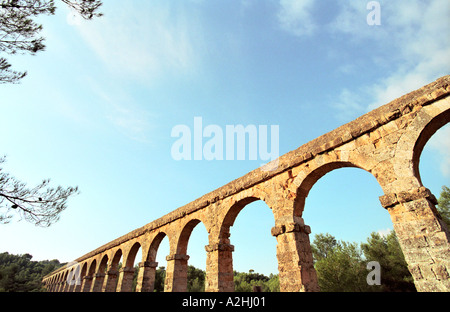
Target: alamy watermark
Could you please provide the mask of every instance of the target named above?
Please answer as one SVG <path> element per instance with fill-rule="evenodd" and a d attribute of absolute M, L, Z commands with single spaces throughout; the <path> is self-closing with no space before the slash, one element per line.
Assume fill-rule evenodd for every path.
<path fill-rule="evenodd" d="M 370 26 L 381 25 L 381 6 L 379 2 L 377 1 L 371 1 L 367 3 L 366 8 L 366 9 L 370 11 L 367 16 L 366 19 L 368 25 Z"/>
<path fill-rule="evenodd" d="M 366 280 L 367 284 L 371 286 L 376 285 L 381 285 L 381 269 L 380 265 L 378 261 L 369 261 L 366 266 L 367 270 L 371 270 L 368 274 L 366 278 Z"/>
<path fill-rule="evenodd" d="M 269 125 L 226 125 L 225 128 L 215 124 L 211 124 L 204 127 L 202 117 L 194 117 L 193 127 L 186 125 L 177 125 L 172 128 L 171 136 L 178 139 L 172 144 L 171 151 L 171 155 L 174 160 L 260 160 L 268 163 L 261 167 L 265 170 L 275 170 L 278 164 L 279 148 L 279 125 L 270 125 L 270 141 L 269 138 Z"/>

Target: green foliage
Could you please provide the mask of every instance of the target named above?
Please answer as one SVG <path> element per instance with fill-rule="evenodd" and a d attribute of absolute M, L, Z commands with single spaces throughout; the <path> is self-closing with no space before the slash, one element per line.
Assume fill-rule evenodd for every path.
<path fill-rule="evenodd" d="M 272 274 L 268 277 L 262 274 L 254 273 L 252 270 L 248 273 L 244 273 L 234 272 L 235 291 L 240 292 L 253 292 L 253 286 L 261 286 L 261 290 L 264 292 L 279 292 L 279 284 L 278 275 L 274 275 Z M 188 277 L 187 292 L 205 292 L 205 283 L 206 273 L 202 270 L 190 265 L 188 267 Z M 161 267 L 156 270 L 154 292 L 164 292 L 165 267 Z"/>
<path fill-rule="evenodd" d="M 234 271 L 234 276 L 235 292 L 253 292 L 255 286 L 260 286 L 262 292 L 279 292 L 279 284 L 278 275 L 274 275 L 272 274 L 268 277 L 262 274 L 256 273 L 252 270 L 250 270 L 249 273 L 238 272 Z"/>
<path fill-rule="evenodd" d="M 377 233 L 372 233 L 366 243 L 362 243 L 360 247 L 356 243 L 352 243 L 341 241 L 337 241 L 331 234 L 317 234 L 312 245 L 311 244 L 319 284 L 321 291 L 330 292 L 344 292 L 397 291 L 415 291 L 412 277 L 409 272 L 394 231 L 388 235 L 383 237 Z M 366 279 L 369 272 L 366 266 L 369 261 L 376 261 L 380 263 L 381 285 L 368 285 Z"/>
<path fill-rule="evenodd" d="M 450 188 L 446 186 L 443 186 L 440 194 L 440 198 L 438 200 L 437 210 L 438 210 L 440 215 L 447 226 L 450 230 Z"/>
<path fill-rule="evenodd" d="M 166 273 L 165 267 L 159 267 L 156 271 L 155 278 L 154 291 L 157 292 L 164 292 L 164 284 Z"/>
<path fill-rule="evenodd" d="M 198 269 L 193 266 L 189 265 L 188 268 L 188 278 L 187 291 L 190 292 L 204 292 L 205 290 L 205 280 L 206 274 L 204 270 Z"/>
<path fill-rule="evenodd" d="M 370 238 L 367 239 L 367 243 L 360 244 L 365 257 L 369 261 L 377 261 L 380 263 L 381 271 L 381 284 L 378 289 L 381 291 L 388 291 L 392 292 L 397 291 L 415 291 L 415 287 L 413 283 L 413 279 L 409 271 L 394 230 L 384 237 L 376 233 L 372 233 Z"/>
<path fill-rule="evenodd" d="M 0 254 L 0 292 L 35 292 L 44 291 L 41 281 L 44 276 L 59 268 L 62 264 L 57 260 L 47 261 L 31 261 L 32 256 L 28 254 L 20 255 L 13 255 L 6 252 Z"/>
<path fill-rule="evenodd" d="M 313 257 L 315 260 L 315 266 L 321 291 L 328 292 L 338 291 L 342 292 L 351 291 L 368 291 L 366 280 L 367 271 L 362 259 L 362 254 L 356 243 L 350 243 L 337 240 L 328 233 L 316 235 L 313 245 Z"/>

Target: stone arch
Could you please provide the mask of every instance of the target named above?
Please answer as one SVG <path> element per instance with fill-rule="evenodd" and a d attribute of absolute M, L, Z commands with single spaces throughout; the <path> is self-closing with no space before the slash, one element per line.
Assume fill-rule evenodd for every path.
<path fill-rule="evenodd" d="M 425 146 L 432 136 L 441 128 L 450 122 L 450 108 L 449 108 L 436 116 L 429 121 L 423 128 L 415 141 L 412 158 L 413 162 L 413 170 L 414 176 L 418 179 L 420 186 L 424 186 L 423 185 L 420 174 L 419 165 L 420 161 L 420 157 Z"/>
<path fill-rule="evenodd" d="M 189 241 L 191 234 L 196 226 L 201 223 L 204 225 L 204 224 L 200 219 L 196 218 L 189 220 L 182 228 L 178 237 L 178 240 L 176 248 L 176 254 L 180 254 L 185 255 L 187 254 L 187 249 Z"/>
<path fill-rule="evenodd" d="M 217 226 L 210 232 L 209 239 L 209 245 L 205 247 L 207 252 L 207 259 L 205 289 L 207 291 L 223 291 L 227 292 L 234 291 L 232 251 L 234 251 L 234 246 L 230 244 L 230 228 L 234 223 L 240 212 L 249 204 L 260 200 L 273 211 L 269 202 L 273 205 L 275 198 L 271 199 L 265 192 L 260 189 L 260 185 L 242 192 L 231 198 L 226 199 L 222 202 L 217 220 Z"/>
<path fill-rule="evenodd" d="M 302 217 L 305 205 L 305 201 L 310 191 L 316 182 L 324 176 L 329 173 L 337 169 L 342 168 L 359 168 L 366 171 L 365 169 L 358 166 L 351 162 L 345 161 L 333 161 L 328 163 L 323 164 L 313 169 L 300 181 L 294 181 L 294 184 L 299 183 L 296 193 L 294 208 L 294 212 L 293 213 L 295 217 Z"/>
<path fill-rule="evenodd" d="M 67 290 L 69 286 L 69 284 L 67 282 L 68 270 L 65 270 L 62 274 L 62 280 L 61 278 L 62 287 L 63 291 L 67 291 Z"/>
<path fill-rule="evenodd" d="M 76 268 L 77 270 L 78 266 L 71 266 L 69 270 L 67 271 L 68 273 L 66 280 L 68 291 L 73 291 L 77 281 Z"/>
<path fill-rule="evenodd" d="M 200 219 L 194 217 L 179 225 L 177 224 L 172 227 L 176 231 L 171 231 L 174 235 L 174 245 L 171 246 L 170 253 L 166 258 L 167 262 L 167 267 L 164 287 L 164 291 L 182 292 L 186 292 L 188 281 L 187 277 L 188 271 L 188 261 L 190 257 L 187 254 L 187 250 L 189 239 L 193 230 L 199 223 L 203 223 Z"/>
<path fill-rule="evenodd" d="M 299 186 L 297 191 L 297 195 L 304 197 L 306 197 L 313 186 L 317 181 L 328 173 L 334 170 L 339 168 L 352 167 L 359 168 L 359 167 L 350 162 L 344 161 L 334 161 L 332 162 L 326 163 L 311 170 L 301 182 Z"/>
<path fill-rule="evenodd" d="M 118 282 L 116 291 L 125 292 L 131 292 L 133 289 L 133 281 L 135 269 L 134 266 L 134 261 L 136 256 L 138 252 L 141 248 L 141 244 L 139 242 L 135 242 L 132 246 L 124 252 L 124 256 L 123 265 L 121 269 L 120 267 Z M 126 245 L 129 246 L 132 242 Z"/>
<path fill-rule="evenodd" d="M 155 288 L 156 268 L 159 265 L 156 261 L 157 254 L 161 243 L 167 235 L 170 245 L 170 239 L 168 235 L 163 231 L 159 231 L 150 241 L 149 245 L 143 243 L 140 247 L 142 250 L 142 262 L 138 263 L 139 268 L 136 287 L 136 292 L 153 292 Z M 136 248 L 138 243 L 136 243 L 131 247 L 137 249 L 133 252 L 137 253 L 138 248 Z M 149 248 L 145 250 L 146 246 Z"/>
<path fill-rule="evenodd" d="M 102 258 L 101 263 L 99 267 L 99 272 L 102 273 L 103 267 L 102 268 L 103 262 L 107 258 L 107 264 L 105 270 L 105 275 L 104 280 L 102 284 L 101 291 L 104 292 L 112 292 L 116 291 L 117 281 L 118 277 L 119 263 L 122 256 L 122 248 L 118 248 L 110 251 L 109 255 L 105 254 Z"/>
<path fill-rule="evenodd" d="M 420 176 L 419 167 L 419 162 L 421 154 L 425 145 L 436 131 L 449 122 L 450 118 L 450 97 L 439 100 L 428 105 L 419 108 L 416 112 L 412 112 L 402 117 L 406 126 L 398 140 L 395 152 L 395 156 L 392 162 L 392 171 L 395 179 L 389 186 L 389 193 L 396 193 L 414 190 L 423 186 Z"/>
<path fill-rule="evenodd" d="M 165 232 L 161 231 L 152 239 L 152 240 L 147 253 L 147 261 L 151 262 L 155 262 L 158 250 L 161 243 L 166 236 L 169 241 L 169 245 L 171 246 L 171 243 L 170 238 Z"/>
<path fill-rule="evenodd" d="M 450 97 L 439 99 L 431 104 L 421 107 L 409 115 L 410 120 L 398 141 L 393 164 L 393 169 L 395 180 L 389 186 L 389 193 L 379 199 L 382 204 L 390 213 L 399 242 L 418 291 L 446 291 L 450 284 L 450 262 L 446 256 L 450 251 L 450 234 L 445 224 L 440 217 L 436 207 L 437 201 L 435 197 L 422 183 L 419 170 L 419 163 L 421 154 L 425 145 L 436 131 L 449 122 L 450 118 Z"/>
<path fill-rule="evenodd" d="M 96 259 L 88 259 L 85 263 L 83 268 L 82 273 L 84 272 L 83 279 L 82 292 L 90 292 L 94 275 L 96 272 L 97 267 L 97 263 Z"/>
<path fill-rule="evenodd" d="M 104 254 L 100 261 L 99 266 L 97 271 L 102 274 L 106 273 L 106 271 L 108 267 L 108 262 L 109 258 L 107 254 Z"/>
<path fill-rule="evenodd" d="M 87 275 L 92 277 L 96 272 L 97 268 L 97 263 L 96 259 L 93 259 L 90 264 L 89 267 L 87 274 Z"/>
<path fill-rule="evenodd" d="M 87 267 L 88 265 L 86 260 L 81 266 L 81 268 L 80 277 L 83 278 L 87 275 Z"/>
<path fill-rule="evenodd" d="M 136 256 L 139 250 L 140 248 L 141 250 L 141 245 L 139 242 L 135 242 L 129 250 L 127 254 L 124 258 L 124 266 L 129 268 L 133 267 L 133 266 L 135 259 Z M 140 258 L 139 260 L 141 260 Z"/>
<path fill-rule="evenodd" d="M 81 265 L 78 263 L 77 263 L 73 272 L 74 276 L 74 283 L 75 281 L 74 290 L 75 292 L 79 292 L 80 291 L 81 283 Z"/>
<path fill-rule="evenodd" d="M 229 238 L 230 234 L 229 232 L 230 228 L 234 223 L 238 215 L 248 204 L 261 200 L 272 210 L 272 208 L 269 204 L 269 200 L 267 196 L 263 192 L 256 190 L 251 189 L 248 194 L 242 195 L 235 201 L 228 208 L 223 210 L 224 211 L 223 216 L 219 220 L 220 225 L 217 239 L 217 243 L 229 244 Z"/>
<path fill-rule="evenodd" d="M 109 265 L 109 269 L 112 270 L 116 271 L 118 270 L 118 266 L 123 253 L 121 248 L 116 249 L 118 250 L 113 251 L 113 256 L 110 261 Z"/>

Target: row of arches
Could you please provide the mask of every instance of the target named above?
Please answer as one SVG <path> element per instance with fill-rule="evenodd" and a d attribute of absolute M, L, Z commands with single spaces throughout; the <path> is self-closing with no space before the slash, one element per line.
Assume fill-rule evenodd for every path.
<path fill-rule="evenodd" d="M 450 113 L 449 100 L 442 100 L 441 104 L 423 109 L 418 122 L 411 121 L 412 129 L 409 133 L 395 124 L 360 137 L 331 151 L 318 155 L 309 161 L 231 196 L 227 197 L 154 230 L 145 233 L 70 266 L 46 278 L 44 282 L 50 291 L 131 291 L 136 256 L 140 250 L 141 255 L 138 264 L 137 291 L 153 291 L 157 264 L 156 258 L 160 244 L 167 236 L 169 243 L 169 252 L 166 258 L 167 264 L 164 291 L 186 291 L 188 254 L 188 244 L 193 230 L 201 224 L 208 234 L 206 249 L 206 291 L 233 291 L 233 246 L 230 239 L 230 230 L 242 210 L 256 201 L 262 201 L 270 208 L 274 226 L 271 232 L 277 242 L 276 248 L 281 290 L 317 290 L 317 282 L 312 264 L 309 236 L 310 232 L 303 222 L 305 201 L 313 186 L 327 174 L 339 168 L 350 167 L 362 169 L 376 181 L 386 196 L 404 191 L 409 192 L 423 186 L 418 171 L 418 160 L 426 143 L 437 130 L 448 122 Z M 395 212 L 391 207 L 404 207 L 398 201 L 389 206 L 385 206 L 392 217 Z M 402 232 L 401 239 L 407 239 L 409 235 L 413 236 L 418 233 Z M 380 140 L 392 141 L 394 137 L 398 141 L 376 146 Z M 396 216 L 397 228 L 401 229 L 402 222 Z M 421 207 L 431 204 L 423 197 Z M 380 154 L 378 146 L 382 146 L 387 155 Z M 432 211 L 430 221 L 437 218 Z M 119 268 L 119 261 L 122 257 L 122 267 Z M 409 266 L 418 265 L 413 263 L 411 258 Z M 440 232 L 449 230 L 440 227 Z M 429 247 L 426 252 L 432 254 Z"/>

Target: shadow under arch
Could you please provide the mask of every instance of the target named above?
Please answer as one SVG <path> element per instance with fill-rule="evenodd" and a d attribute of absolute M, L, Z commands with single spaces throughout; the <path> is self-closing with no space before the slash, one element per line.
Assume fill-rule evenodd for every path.
<path fill-rule="evenodd" d="M 107 254 L 105 254 L 101 259 L 98 270 L 98 273 L 102 274 L 106 273 L 107 269 L 108 261 L 109 259 Z"/>
<path fill-rule="evenodd" d="M 126 259 L 124 260 L 125 266 L 125 267 L 132 268 L 134 264 L 136 256 L 141 248 L 141 244 L 139 242 L 135 242 L 128 252 L 127 256 L 126 254 Z M 138 261 L 140 260 L 139 258 Z"/>
<path fill-rule="evenodd" d="M 86 262 L 88 261 L 84 262 L 81 266 L 80 278 L 82 278 L 86 276 L 87 274 L 87 269 L 88 263 Z"/>
<path fill-rule="evenodd" d="M 149 247 L 149 249 L 147 253 L 147 256 L 146 261 L 152 262 L 156 262 L 156 259 L 159 247 L 162 241 L 166 238 L 166 236 L 169 241 L 169 247 L 170 245 L 170 239 L 168 235 L 164 232 L 159 232 L 153 239 Z"/>
<path fill-rule="evenodd" d="M 178 279 L 179 284 L 178 287 L 184 291 L 201 291 L 202 284 L 198 284 L 200 280 L 194 281 L 193 275 L 199 274 L 198 271 L 191 271 L 193 268 L 189 268 L 192 264 L 196 270 L 206 270 L 206 252 L 205 247 L 208 243 L 208 235 L 206 227 L 203 221 L 199 218 L 193 218 L 183 225 L 176 243 L 176 254 L 180 257 L 184 257 L 186 261 L 179 261 L 177 269 L 181 271 L 185 271 L 186 276 L 182 279 Z M 196 277 L 204 280 L 204 275 L 202 278 L 200 275 Z M 194 288 L 193 286 L 193 282 L 197 282 Z M 200 264 L 200 260 L 202 260 L 202 264 Z"/>
<path fill-rule="evenodd" d="M 119 264 L 122 257 L 122 249 L 120 248 L 115 251 L 113 256 L 111 260 L 111 262 L 109 266 L 109 270 L 113 271 L 117 271 L 119 268 Z"/>
<path fill-rule="evenodd" d="M 163 231 L 159 231 L 151 240 L 151 242 L 147 250 L 142 250 L 143 256 L 143 260 L 151 266 L 144 269 L 148 272 L 144 273 L 147 277 L 147 281 L 142 283 L 140 291 L 145 292 L 163 292 L 165 283 L 166 273 L 166 267 L 160 263 L 156 260 L 161 257 L 165 258 L 166 255 L 159 256 L 161 247 L 167 247 L 167 256 L 170 252 L 171 237 Z M 166 246 L 166 240 L 168 246 Z M 157 265 L 159 267 L 157 270 Z"/>
<path fill-rule="evenodd" d="M 89 276 L 93 277 L 96 272 L 97 267 L 97 263 L 96 259 L 93 259 L 90 264 L 89 267 L 88 272 L 88 276 Z"/>

